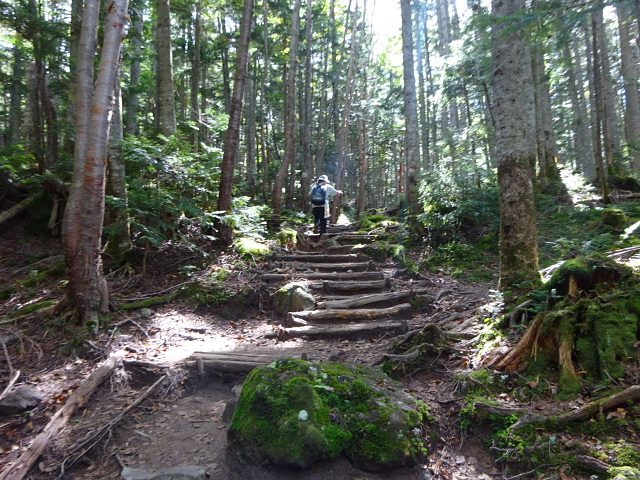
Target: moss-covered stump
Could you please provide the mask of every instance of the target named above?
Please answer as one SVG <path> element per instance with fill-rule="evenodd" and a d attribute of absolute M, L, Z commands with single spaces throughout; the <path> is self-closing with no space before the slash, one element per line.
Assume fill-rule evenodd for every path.
<path fill-rule="evenodd" d="M 631 270 L 612 261 L 594 258 L 569 260 L 556 272 L 546 285 L 551 297 L 563 299 L 548 310 L 537 315 L 516 347 L 498 363 L 498 369 L 517 370 L 527 369 L 529 373 L 536 374 L 550 368 L 558 368 L 560 389 L 566 393 L 580 392 L 580 379 L 599 382 L 625 377 L 626 365 L 635 360 L 635 344 L 640 333 L 640 296 L 638 292 L 638 282 Z"/>
<path fill-rule="evenodd" d="M 266 366 L 254 369 L 246 380 L 228 432 L 230 447 L 238 450 L 254 461 L 267 462 L 290 467 L 305 468 L 319 461 L 331 459 L 344 455 L 362 470 L 375 471 L 412 464 L 422 455 L 428 453 L 430 434 L 426 429 L 426 407 L 418 403 L 398 384 L 374 367 L 349 365 L 329 362 L 320 364 L 285 358 Z"/>
<path fill-rule="evenodd" d="M 289 312 L 293 312 L 309 310 L 313 309 L 315 305 L 315 299 L 309 290 L 304 284 L 294 282 L 286 285 L 274 293 L 272 300 L 274 311 L 278 314 L 284 316 Z"/>

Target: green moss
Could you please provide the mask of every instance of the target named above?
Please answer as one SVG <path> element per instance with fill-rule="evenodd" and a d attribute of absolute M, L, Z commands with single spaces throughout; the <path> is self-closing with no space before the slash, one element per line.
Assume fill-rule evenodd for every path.
<path fill-rule="evenodd" d="M 622 210 L 618 209 L 607 208 L 602 211 L 601 217 L 601 221 L 603 224 L 612 228 L 615 230 L 623 230 L 630 222 L 629 218 L 626 216 Z"/>
<path fill-rule="evenodd" d="M 297 231 L 287 229 L 277 232 L 276 237 L 277 240 L 280 245 L 285 246 L 291 247 L 295 247 L 297 240 Z"/>
<path fill-rule="evenodd" d="M 234 242 L 234 246 L 237 252 L 241 255 L 248 258 L 257 259 L 261 259 L 269 256 L 271 252 L 270 248 L 266 245 L 249 238 L 244 237 L 238 239 Z"/>
<path fill-rule="evenodd" d="M 229 439 L 232 445 L 240 446 L 249 456 L 257 460 L 267 459 L 275 464 L 304 467 L 321 460 L 345 454 L 364 468 L 372 470 L 407 464 L 416 454 L 415 444 L 426 449 L 424 437 L 415 432 L 422 432 L 422 408 L 413 403 L 407 404 L 409 397 L 402 393 L 394 393 L 405 397 L 388 398 L 386 386 L 395 384 L 379 370 L 364 366 L 351 366 L 335 363 L 314 364 L 296 359 L 281 359 L 268 366 L 255 369 L 247 378 L 229 430 Z M 397 391 L 402 392 L 402 386 L 396 385 Z"/>

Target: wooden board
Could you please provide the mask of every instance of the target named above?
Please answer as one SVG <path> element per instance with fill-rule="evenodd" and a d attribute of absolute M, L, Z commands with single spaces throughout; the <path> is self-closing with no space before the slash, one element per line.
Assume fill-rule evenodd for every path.
<path fill-rule="evenodd" d="M 360 309 L 342 309 L 320 310 L 293 312 L 287 314 L 286 326 L 290 327 L 296 324 L 296 319 L 315 324 L 336 323 L 340 323 L 365 320 L 369 320 L 389 317 L 401 314 L 408 314 L 411 310 L 411 306 L 407 302 L 393 307 L 384 308 Z"/>
<path fill-rule="evenodd" d="M 345 271 L 349 270 L 356 271 L 373 270 L 373 262 L 356 262 L 352 263 L 326 263 L 304 264 L 295 264 L 291 267 L 300 270 L 311 270 L 313 271 L 318 270 Z"/>
<path fill-rule="evenodd" d="M 263 282 L 279 282 L 294 279 L 323 280 L 333 280 L 337 281 L 344 280 L 350 281 L 359 280 L 379 280 L 384 278 L 384 274 L 381 272 L 334 272 L 312 273 L 297 272 L 299 273 L 285 274 L 263 274 L 261 278 Z"/>
<path fill-rule="evenodd" d="M 347 338 L 367 336 L 375 336 L 387 334 L 396 335 L 401 334 L 406 328 L 406 323 L 399 321 L 380 321 L 378 322 L 372 322 L 355 324 L 341 325 L 321 326 L 311 325 L 302 327 L 282 328 L 280 330 L 268 333 L 264 338 L 276 338 L 280 340 L 285 340 L 295 338 L 306 337 L 310 339 L 341 338 Z"/>
<path fill-rule="evenodd" d="M 332 263 L 355 262 L 367 258 L 357 254 L 317 254 L 297 254 L 279 255 L 276 259 L 276 261 L 297 261 L 321 263 Z"/>
<path fill-rule="evenodd" d="M 343 281 L 340 282 L 327 280 L 323 281 L 323 292 L 327 293 L 332 292 L 339 292 L 346 293 L 350 292 L 379 291 L 388 290 L 391 286 L 391 281 L 388 277 L 383 280 L 377 280 L 365 282 L 349 281 L 351 282 Z"/>
<path fill-rule="evenodd" d="M 407 299 L 412 296 L 413 292 L 409 290 L 406 291 L 381 293 L 377 294 L 371 294 L 354 297 L 349 297 L 341 299 L 330 300 L 326 300 L 318 303 L 318 307 L 323 307 L 329 309 L 351 309 L 365 306 L 366 305 L 378 304 L 388 302 L 399 302 Z"/>

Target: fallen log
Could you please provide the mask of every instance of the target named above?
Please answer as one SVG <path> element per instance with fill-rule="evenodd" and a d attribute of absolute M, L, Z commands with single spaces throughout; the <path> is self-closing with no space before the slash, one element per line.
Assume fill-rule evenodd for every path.
<path fill-rule="evenodd" d="M 338 242 L 361 243 L 370 243 L 387 238 L 390 235 L 386 234 L 377 234 L 373 235 L 363 234 L 342 234 L 335 237 Z"/>
<path fill-rule="evenodd" d="M 306 337 L 311 339 L 328 338 L 346 338 L 366 336 L 374 336 L 387 334 L 392 335 L 397 335 L 403 331 L 403 322 L 393 322 L 384 321 L 380 322 L 372 322 L 355 324 L 322 326 L 316 326 L 312 325 L 300 327 L 288 328 L 281 328 L 264 336 L 268 339 L 277 339 L 282 341 L 294 338 Z"/>
<path fill-rule="evenodd" d="M 263 274 L 261 278 L 264 283 L 285 281 L 295 279 L 322 280 L 334 280 L 338 281 L 343 280 L 377 280 L 385 278 L 383 272 L 334 272 L 310 273 L 298 272 L 300 273 L 284 274 Z"/>
<path fill-rule="evenodd" d="M 78 408 L 84 407 L 93 393 L 112 373 L 123 360 L 125 352 L 119 351 L 114 353 L 98 367 L 68 399 L 66 403 L 55 413 L 43 430 L 28 447 L 26 451 L 0 475 L 0 480 L 22 480 L 47 447 L 51 440 L 57 436 L 66 426 L 68 421 Z"/>
<path fill-rule="evenodd" d="M 350 309 L 370 305 L 388 302 L 397 302 L 411 298 L 412 294 L 410 290 L 399 292 L 391 292 L 376 294 L 371 294 L 339 300 L 330 300 L 318 303 L 318 307 L 330 309 Z"/>
<path fill-rule="evenodd" d="M 284 326 L 289 327 L 295 325 L 296 318 L 311 323 L 337 323 L 354 321 L 359 320 L 368 320 L 393 316 L 411 311 L 411 307 L 407 302 L 393 307 L 377 309 L 341 309 L 319 310 L 295 312 L 289 312 Z"/>
<path fill-rule="evenodd" d="M 10 208 L 4 211 L 0 212 L 0 224 L 1 224 L 9 220 L 28 208 L 31 204 L 36 199 L 36 195 L 27 198 Z"/>
<path fill-rule="evenodd" d="M 309 270 L 313 271 L 318 270 L 343 271 L 357 271 L 372 270 L 374 266 L 373 262 L 369 261 L 367 262 L 341 263 L 322 263 L 308 264 L 294 265 L 293 268 L 300 270 Z"/>
<path fill-rule="evenodd" d="M 76 462 L 97 445 L 104 437 L 108 433 L 112 433 L 113 428 L 130 412 L 139 406 L 146 398 L 152 394 L 155 390 L 164 380 L 168 378 L 168 374 L 164 374 L 137 398 L 133 403 L 128 406 L 111 420 L 72 447 L 61 464 L 59 478 L 63 476 L 66 468 L 73 466 Z"/>
<path fill-rule="evenodd" d="M 391 281 L 388 277 L 383 280 L 366 282 L 341 282 L 323 281 L 322 291 L 326 293 L 334 292 L 352 292 L 350 293 L 369 291 L 379 291 L 386 290 L 391 288 Z"/>

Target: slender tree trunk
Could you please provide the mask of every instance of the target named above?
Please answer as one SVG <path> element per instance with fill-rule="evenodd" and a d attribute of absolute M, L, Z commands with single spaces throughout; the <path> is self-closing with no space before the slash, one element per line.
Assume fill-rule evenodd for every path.
<path fill-rule="evenodd" d="M 411 5 L 411 0 L 401 0 L 402 31 L 404 86 L 403 91 L 405 127 L 405 153 L 407 164 L 407 180 L 406 199 L 409 212 L 412 216 L 420 213 L 419 196 L 419 182 L 420 160 L 417 103 L 414 71 L 413 19 Z"/>
<path fill-rule="evenodd" d="M 202 1 L 198 0 L 196 4 L 196 22 L 194 36 L 194 49 L 191 76 L 191 117 L 194 124 L 192 135 L 192 140 L 193 150 L 197 153 L 201 139 L 200 136 L 201 121 L 199 95 L 201 64 L 201 45 L 203 25 L 202 12 Z"/>
<path fill-rule="evenodd" d="M 542 191 L 554 196 L 559 202 L 569 205 L 573 205 L 570 196 L 562 180 L 558 166 L 559 155 L 556 137 L 553 128 L 553 117 L 549 81 L 548 76 L 545 71 L 544 55 L 541 44 L 533 47 L 533 75 L 537 116 L 538 155 L 540 184 Z"/>
<path fill-rule="evenodd" d="M 600 184 L 602 199 L 605 204 L 610 203 L 608 180 L 609 169 L 608 166 L 613 160 L 612 156 L 613 150 L 606 146 L 610 139 L 610 131 L 608 127 L 608 119 L 604 89 L 603 84 L 604 83 L 601 45 L 598 40 L 597 13 L 593 11 L 592 16 L 592 41 L 593 65 L 594 73 L 593 77 L 594 81 L 595 127 L 596 142 L 595 145 L 595 154 L 597 178 Z M 603 140 L 605 145 L 604 150 L 607 156 L 606 161 L 603 155 Z"/>
<path fill-rule="evenodd" d="M 632 17 L 632 9 L 629 4 L 621 3 L 616 6 L 618 17 L 618 23 L 620 40 L 621 72 L 624 84 L 625 100 L 624 104 L 625 134 L 631 160 L 632 171 L 636 173 L 640 172 L 640 93 L 638 81 L 640 77 L 640 64 L 638 38 L 638 28 Z"/>
<path fill-rule="evenodd" d="M 508 2 L 492 0 L 492 12 L 498 21 L 493 28 L 493 76 L 494 98 L 493 109 L 496 126 L 501 215 L 500 240 L 500 289 L 504 291 L 525 283 L 539 281 L 538 266 L 536 221 L 531 166 L 535 151 L 530 140 L 532 133 L 527 132 L 528 125 L 525 109 L 534 100 L 522 98 L 532 89 L 526 87 L 526 83 L 531 81 L 529 50 L 520 32 L 509 28 L 509 19 L 519 11 L 525 11 L 525 0 L 515 0 Z"/>
<path fill-rule="evenodd" d="M 79 93 L 78 98 L 78 121 L 88 120 L 85 125 L 78 124 L 77 132 L 83 137 L 82 141 L 76 141 L 75 162 L 83 162 L 83 167 L 77 169 L 82 173 L 79 177 L 74 174 L 73 185 L 68 206 L 64 221 L 65 253 L 69 271 L 69 298 L 80 320 L 97 328 L 99 320 L 108 313 L 108 289 L 102 270 L 101 247 L 101 232 L 104 218 L 107 150 L 113 99 L 124 31 L 127 20 L 128 0 L 114 0 L 110 3 L 105 23 L 104 42 L 91 105 L 81 107 L 80 100 L 88 96 L 85 87 L 90 87 L 85 80 L 78 78 Z M 99 5 L 88 0 L 83 15 L 83 30 L 81 36 L 86 40 L 95 35 L 95 30 L 85 33 L 85 18 L 89 29 L 95 28 Z M 82 47 L 92 47 L 91 42 L 82 42 L 78 61 L 78 73 L 83 72 L 92 64 L 93 52 Z"/>
<path fill-rule="evenodd" d="M 305 211 L 307 207 L 307 199 L 306 194 L 309 190 L 312 182 L 313 168 L 314 163 L 311 148 L 311 137 L 313 117 L 312 110 L 312 78 L 313 72 L 311 58 L 313 53 L 312 48 L 313 19 L 312 14 L 313 5 L 311 0 L 307 0 L 306 10 L 305 31 L 305 66 L 304 93 L 302 113 L 302 159 L 303 163 L 301 177 L 301 192 L 299 205 L 300 211 Z"/>
<path fill-rule="evenodd" d="M 286 84 L 285 113 L 284 135 L 285 139 L 284 157 L 275 179 L 273 194 L 273 209 L 275 215 L 280 215 L 282 211 L 283 201 L 283 191 L 287 174 L 295 158 L 297 137 L 296 132 L 296 89 L 297 61 L 299 30 L 299 21 L 301 5 L 301 0 L 295 0 L 292 15 L 291 36 L 289 46 L 290 53 Z"/>
<path fill-rule="evenodd" d="M 564 46 L 564 55 L 569 63 L 567 70 L 567 88 L 572 106 L 572 115 L 571 124 L 573 129 L 576 148 L 576 162 L 582 172 L 584 172 L 588 177 L 592 177 L 595 172 L 595 161 L 593 151 L 592 137 L 590 129 L 590 121 L 585 102 L 584 91 L 582 87 L 582 78 L 577 63 L 572 56 L 569 44 Z"/>
<path fill-rule="evenodd" d="M 617 160 L 620 156 L 620 137 L 617 124 L 617 115 L 615 107 L 615 98 L 613 90 L 613 84 L 611 76 L 611 67 L 608 50 L 603 11 L 597 10 L 592 13 L 592 24 L 594 36 L 594 55 L 597 55 L 599 61 L 600 91 L 600 95 L 602 99 L 602 129 L 606 162 L 607 168 L 611 171 L 617 168 Z"/>
<path fill-rule="evenodd" d="M 22 106 L 23 94 L 22 94 L 25 71 L 24 53 L 22 49 L 18 44 L 13 47 L 13 53 L 12 76 L 10 84 L 10 104 L 8 134 L 8 141 L 11 145 L 19 143 L 21 137 L 22 119 Z"/>
<path fill-rule="evenodd" d="M 253 18 L 254 0 L 245 0 L 244 4 L 237 49 L 236 68 L 229 121 L 224 147 L 217 210 L 222 212 L 231 213 L 231 206 L 233 183 L 233 176 L 235 161 L 237 155 L 242 115 L 243 98 L 248 66 L 250 40 Z M 232 240 L 233 229 L 230 225 L 220 221 L 217 225 L 221 241 L 226 244 L 230 244 Z"/>
<path fill-rule="evenodd" d="M 157 34 L 158 56 L 158 102 L 157 113 L 159 117 L 159 132 L 166 137 L 172 136 L 177 131 L 176 114 L 176 110 L 175 87 L 173 73 L 173 64 L 171 38 L 171 20 L 169 0 L 157 0 Z"/>
<path fill-rule="evenodd" d="M 358 55 L 357 32 L 357 28 L 359 20 L 357 8 L 353 18 L 350 43 L 351 47 L 347 75 L 345 81 L 344 93 L 342 101 L 343 105 L 336 142 L 338 157 L 338 161 L 335 182 L 337 190 L 343 190 L 345 187 L 345 173 L 348 157 L 350 152 L 349 143 L 349 119 L 352 105 L 355 73 L 356 60 Z M 331 222 L 335 223 L 337 222 L 342 204 L 343 196 L 335 196 L 332 206 L 331 217 Z"/>
<path fill-rule="evenodd" d="M 113 112 L 109 134 L 108 149 L 108 175 L 106 188 L 107 194 L 117 198 L 117 204 L 110 206 L 105 224 L 112 227 L 109 242 L 109 253 L 119 261 L 132 247 L 132 242 L 130 234 L 130 219 L 128 213 L 128 195 L 126 179 L 125 161 L 122 146 L 123 134 L 122 113 L 122 100 L 120 84 L 120 73 L 117 74 Z"/>
<path fill-rule="evenodd" d="M 129 91 L 126 97 L 126 106 L 124 124 L 124 133 L 131 135 L 139 134 L 138 121 L 138 114 L 140 102 L 140 95 L 138 87 L 141 81 L 141 71 L 143 32 L 144 24 L 141 0 L 134 0 L 134 8 L 132 8 L 132 25 L 130 29 L 131 59 L 129 78 Z"/>
<path fill-rule="evenodd" d="M 257 166 L 256 158 L 257 154 L 256 147 L 256 95 L 255 82 L 251 76 L 247 76 L 245 84 L 245 138 L 247 163 L 246 168 L 246 180 L 249 187 L 251 200 L 255 200 L 257 196 Z"/>

